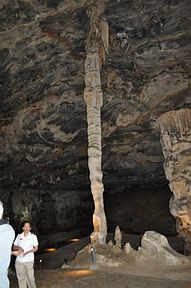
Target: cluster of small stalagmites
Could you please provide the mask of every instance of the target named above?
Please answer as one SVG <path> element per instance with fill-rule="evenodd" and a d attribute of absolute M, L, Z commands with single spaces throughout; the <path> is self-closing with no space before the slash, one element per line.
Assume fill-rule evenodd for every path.
<path fill-rule="evenodd" d="M 115 242 L 115 246 L 111 240 L 107 243 L 110 248 L 110 253 L 106 253 L 104 257 L 112 258 L 119 265 L 123 265 L 122 263 L 140 264 L 141 265 L 145 263 L 149 265 L 153 265 L 153 263 L 158 263 L 171 266 L 191 264 L 190 258 L 178 253 L 174 250 L 172 248 L 169 244 L 167 238 L 163 235 L 157 232 L 153 231 L 146 231 L 141 239 L 141 243 L 137 250 L 134 250 L 131 246 L 129 242 L 122 245 L 122 233 L 117 225 L 114 236 Z M 111 259 L 108 263 L 111 265 Z M 106 264 L 108 262 L 105 260 Z"/>
<path fill-rule="evenodd" d="M 120 267 L 133 266 L 137 265 L 144 266 L 147 270 L 147 266 L 151 269 L 155 269 L 153 265 L 157 265 L 174 266 L 191 265 L 191 258 L 178 253 L 174 250 L 170 246 L 166 237 L 154 231 L 146 231 L 141 239 L 141 243 L 137 250 L 134 250 L 131 246 L 129 242 L 123 244 L 122 233 L 117 225 L 114 235 L 114 239 L 110 240 L 107 244 L 91 243 L 84 247 L 82 250 L 78 252 L 76 257 L 70 264 L 71 267 L 89 267 L 92 269 L 99 269 L 102 267 Z"/>
<path fill-rule="evenodd" d="M 114 243 L 115 243 L 114 245 L 112 240 L 111 240 L 107 243 L 110 248 L 111 248 L 110 250 L 114 256 L 118 256 L 123 254 L 125 251 L 125 254 L 129 255 L 130 252 L 134 250 L 131 246 L 129 242 L 128 242 L 123 245 L 122 235 L 122 231 L 120 229 L 118 225 L 115 230 L 114 237 Z"/>
<path fill-rule="evenodd" d="M 102 264 L 106 262 L 106 263 L 110 263 L 109 265 L 114 266 L 115 266 L 114 261 L 112 265 L 112 261 L 113 257 L 115 260 L 117 256 L 117 259 L 119 256 L 123 254 L 122 239 L 122 233 L 120 230 L 119 226 L 117 226 L 115 230 L 114 237 L 114 239 L 110 239 L 106 245 L 104 244 L 95 243 L 93 246 L 96 252 L 96 257 L 97 263 Z M 119 260 L 119 262 L 118 265 L 120 262 Z"/>

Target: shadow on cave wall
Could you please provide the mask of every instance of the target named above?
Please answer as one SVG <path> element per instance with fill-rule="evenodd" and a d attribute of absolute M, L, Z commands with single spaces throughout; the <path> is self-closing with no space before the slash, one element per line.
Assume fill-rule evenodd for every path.
<path fill-rule="evenodd" d="M 176 225 L 175 220 L 171 214 L 169 210 L 169 201 L 172 194 L 168 186 L 163 186 L 165 187 L 155 189 L 147 187 L 143 189 L 136 189 L 118 193 L 112 194 L 105 192 L 105 209 L 107 220 L 108 232 L 113 232 L 116 226 L 119 225 L 120 229 L 125 233 L 132 234 L 141 234 L 149 230 L 153 230 L 167 236 L 176 234 Z"/>

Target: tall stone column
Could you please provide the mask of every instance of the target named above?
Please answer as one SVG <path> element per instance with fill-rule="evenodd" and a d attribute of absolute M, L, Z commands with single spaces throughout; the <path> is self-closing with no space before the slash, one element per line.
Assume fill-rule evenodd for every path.
<path fill-rule="evenodd" d="M 160 117 L 158 121 L 161 133 L 161 141 L 164 157 L 165 159 L 164 164 L 164 168 L 166 176 L 169 181 L 169 186 L 173 194 L 173 195 L 170 201 L 170 210 L 172 214 L 176 219 L 178 233 L 184 238 L 185 242 L 185 254 L 191 254 L 191 109 L 182 109 L 180 110 L 167 112 Z"/>
<path fill-rule="evenodd" d="M 101 20 L 100 16 L 104 5 L 104 1 L 95 0 L 87 1 L 87 12 L 90 18 L 90 30 L 86 45 L 85 75 L 85 86 L 84 97 L 87 107 L 88 137 L 88 164 L 90 173 L 91 189 L 94 201 L 95 208 L 93 218 L 94 231 L 91 235 L 91 242 L 94 243 L 105 244 L 107 233 L 106 217 L 104 209 L 103 194 L 104 188 L 102 180 L 102 176 L 101 162 L 102 158 L 101 141 L 101 116 L 102 98 L 101 79 L 100 74 L 101 66 L 104 60 L 108 45 L 107 38 L 108 40 L 108 34 L 107 23 Z"/>

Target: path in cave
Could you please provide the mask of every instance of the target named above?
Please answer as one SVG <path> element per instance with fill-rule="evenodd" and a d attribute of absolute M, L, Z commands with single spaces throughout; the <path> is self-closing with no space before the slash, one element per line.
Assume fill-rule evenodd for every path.
<path fill-rule="evenodd" d="M 37 287 L 40 288 L 79 288 L 77 287 L 84 288 L 133 288 L 149 288 L 153 287 L 158 288 L 187 288 L 191 287 L 191 281 L 186 281 L 174 279 L 164 279 L 156 278 L 146 277 L 124 274 L 117 272 L 104 272 L 88 270 L 76 270 L 54 269 L 47 270 L 37 270 L 35 271 Z M 12 275 L 10 275 L 11 288 L 17 288 L 17 282 L 16 277 L 13 273 Z"/>

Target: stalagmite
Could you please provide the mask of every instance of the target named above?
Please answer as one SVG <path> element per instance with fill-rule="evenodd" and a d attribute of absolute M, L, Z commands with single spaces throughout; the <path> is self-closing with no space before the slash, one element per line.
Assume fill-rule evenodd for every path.
<path fill-rule="evenodd" d="M 121 233 L 120 229 L 118 225 L 115 230 L 115 233 L 114 238 L 116 243 L 116 247 L 117 246 L 120 248 L 122 248 L 122 231 Z"/>
<path fill-rule="evenodd" d="M 102 180 L 101 159 L 102 159 L 101 142 L 101 116 L 102 98 L 101 79 L 100 74 L 101 66 L 105 58 L 108 47 L 108 24 L 103 20 L 101 20 L 101 15 L 104 5 L 104 1 L 90 0 L 92 1 L 87 1 L 87 12 L 90 18 L 90 30 L 86 45 L 85 75 L 85 86 L 84 97 L 87 107 L 88 137 L 88 162 L 90 174 L 91 190 L 93 196 L 95 208 L 93 218 L 94 231 L 91 235 L 91 242 L 94 243 L 105 244 L 107 232 L 106 218 L 105 215 L 103 199 L 103 194 L 104 188 Z"/>
<path fill-rule="evenodd" d="M 178 232 L 182 235 L 186 243 L 185 248 L 185 254 L 191 254 L 191 109 L 182 109 L 177 111 L 171 111 L 164 114 L 159 118 L 158 122 L 161 132 L 161 142 L 164 156 L 165 160 L 164 164 L 164 168 L 166 176 L 169 181 L 169 186 L 173 194 L 170 203 L 170 210 L 173 215 L 176 219 L 177 227 Z"/>

